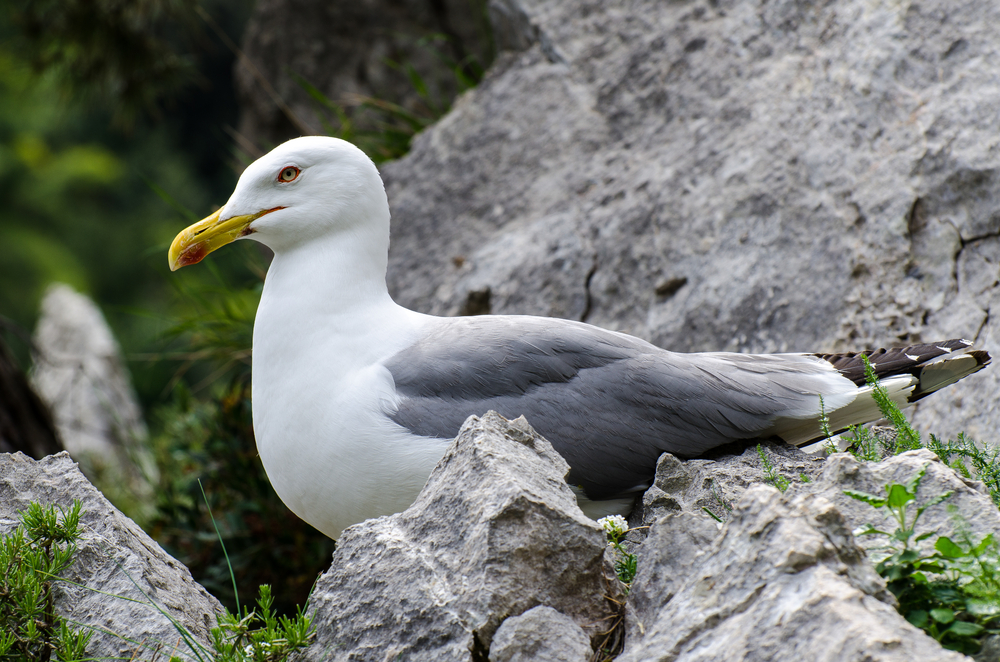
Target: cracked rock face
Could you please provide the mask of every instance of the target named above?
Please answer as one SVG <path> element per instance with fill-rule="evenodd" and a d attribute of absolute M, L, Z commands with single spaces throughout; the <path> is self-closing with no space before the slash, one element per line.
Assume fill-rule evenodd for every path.
<path fill-rule="evenodd" d="M 835 662 L 846 660 L 961 661 L 965 656 L 942 649 L 939 644 L 906 621 L 892 606 L 893 599 L 860 550 L 836 507 L 825 498 L 807 493 L 785 499 L 775 488 L 755 484 L 746 490 L 720 534 L 710 543 L 693 531 L 687 514 L 670 514 L 655 523 L 640 552 L 635 597 L 630 596 L 629 635 L 620 662 L 693 661 L 748 659 L 804 659 Z M 650 574 L 674 580 L 664 601 L 648 601 Z M 698 544 L 699 554 L 684 545 L 693 542 Z"/>
<path fill-rule="evenodd" d="M 348 528 L 338 541 L 331 567 L 317 582 L 307 607 L 317 628 L 317 640 L 303 655 L 302 660 L 347 661 L 402 659 L 412 661 L 485 660 L 500 623 L 540 605 L 551 607 L 573 621 L 588 637 L 597 638 L 611 615 L 605 596 L 610 586 L 604 568 L 605 535 L 599 525 L 582 514 L 565 479 L 569 465 L 521 418 L 511 422 L 492 412 L 481 418 L 471 416 L 412 506 L 402 513 L 366 521 Z"/>
<path fill-rule="evenodd" d="M 491 14 L 503 53 L 483 83 L 459 99 L 451 113 L 415 139 L 410 155 L 383 168 L 393 216 L 389 285 L 399 303 L 429 313 L 487 312 L 548 315 L 579 319 L 639 336 L 674 351 L 837 351 L 964 336 L 1000 354 L 1000 325 L 990 311 L 1000 297 L 1000 153 L 996 138 L 1000 84 L 1000 5 L 970 0 L 884 3 L 851 0 L 835 3 L 626 0 L 493 0 Z M 1000 371 L 989 369 L 918 405 L 917 425 L 938 434 L 995 438 Z"/>

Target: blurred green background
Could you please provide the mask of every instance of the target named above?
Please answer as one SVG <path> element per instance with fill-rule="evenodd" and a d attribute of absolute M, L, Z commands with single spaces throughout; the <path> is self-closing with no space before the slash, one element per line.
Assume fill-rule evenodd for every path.
<path fill-rule="evenodd" d="M 0 0 L 0 184 L 4 193 L 0 213 L 0 335 L 25 371 L 31 368 L 30 338 L 47 285 L 63 282 L 97 301 L 121 346 L 150 430 L 149 443 L 160 472 L 154 483 L 155 504 L 132 504 L 109 484 L 115 476 L 90 476 L 112 500 L 193 571 L 192 575 L 230 608 L 235 608 L 234 581 L 243 600 L 256 596 L 258 583 L 273 585 L 277 610 L 288 614 L 304 602 L 317 575 L 326 568 L 335 544 L 288 512 L 270 487 L 257 456 L 251 423 L 250 346 L 253 321 L 268 258 L 253 242 L 239 242 L 192 269 L 169 273 L 166 250 L 177 232 L 225 203 L 249 158 L 232 139 L 239 113 L 233 78 L 236 52 L 253 6 L 244 0 Z M 313 100 L 326 132 L 355 142 L 378 162 L 404 155 L 412 136 L 446 112 L 452 100 L 432 97 L 419 72 L 407 62 L 388 62 L 424 103 L 404 109 L 391 99 L 367 98 L 345 110 L 302 79 L 296 81 Z M 460 92 L 478 83 L 487 63 L 469 59 L 460 63 L 441 58 Z M 442 35 L 426 35 L 426 46 L 439 55 Z M 471 6 L 485 21 L 485 1 L 475 0 Z"/>

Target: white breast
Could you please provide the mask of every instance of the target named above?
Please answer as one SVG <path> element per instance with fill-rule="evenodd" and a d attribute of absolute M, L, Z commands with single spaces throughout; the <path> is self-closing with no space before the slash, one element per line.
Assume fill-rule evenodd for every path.
<path fill-rule="evenodd" d="M 415 436 L 387 418 L 386 413 L 394 410 L 397 399 L 391 374 L 381 363 L 414 340 L 430 318 L 396 306 L 388 297 L 362 305 L 323 309 L 293 301 L 274 292 L 270 273 L 255 323 L 253 365 L 253 417 L 257 447 L 268 477 L 282 501 L 298 516 L 334 539 L 345 527 L 373 516 L 402 511 L 411 504 L 450 441 Z"/>

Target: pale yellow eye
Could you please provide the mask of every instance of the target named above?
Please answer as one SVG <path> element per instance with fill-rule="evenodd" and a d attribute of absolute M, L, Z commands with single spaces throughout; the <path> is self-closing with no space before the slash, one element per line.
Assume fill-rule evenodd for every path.
<path fill-rule="evenodd" d="M 300 173 L 300 169 L 294 166 L 287 166 L 280 171 L 278 175 L 278 180 L 282 182 L 290 182 L 297 178 Z"/>

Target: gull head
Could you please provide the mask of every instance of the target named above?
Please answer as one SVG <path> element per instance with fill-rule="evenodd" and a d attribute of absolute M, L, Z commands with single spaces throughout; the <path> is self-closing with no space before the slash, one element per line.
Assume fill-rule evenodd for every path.
<path fill-rule="evenodd" d="M 237 239 L 248 238 L 264 243 L 277 254 L 291 250 L 304 243 L 343 233 L 388 235 L 389 212 L 383 185 L 376 166 L 361 150 L 346 141 L 328 137 L 310 136 L 291 140 L 279 146 L 247 167 L 228 202 L 216 212 L 182 231 L 172 243 L 167 256 L 171 270 L 199 262 L 211 252 Z"/>

